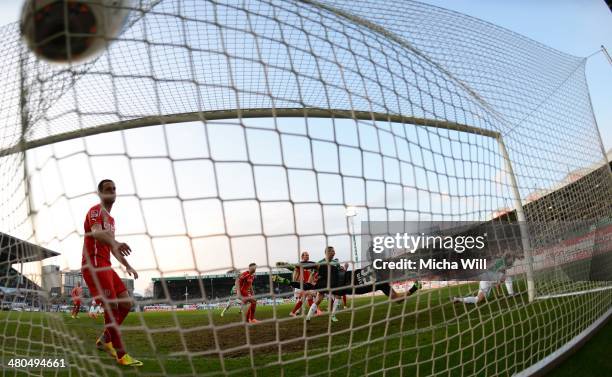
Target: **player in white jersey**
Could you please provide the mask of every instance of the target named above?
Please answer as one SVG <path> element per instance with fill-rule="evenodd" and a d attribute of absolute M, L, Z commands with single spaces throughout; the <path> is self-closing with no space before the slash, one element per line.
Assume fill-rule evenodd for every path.
<path fill-rule="evenodd" d="M 230 307 L 234 306 L 238 306 L 241 314 L 243 312 L 242 301 L 237 297 L 236 292 L 236 286 L 232 284 L 232 287 L 230 291 L 230 295 L 226 304 L 220 315 L 222 318 L 226 312 Z M 227 273 L 235 275 L 236 277 L 239 273 L 240 272 L 236 270 L 231 270 Z"/>
<path fill-rule="evenodd" d="M 230 295 L 226 304 L 220 315 L 222 318 L 226 312 L 230 307 L 234 306 L 238 306 L 241 314 L 243 310 L 242 307 L 242 301 L 237 298 L 236 294 L 236 290 L 235 286 L 232 286 L 230 293 Z"/>
<path fill-rule="evenodd" d="M 479 282 L 479 289 L 476 296 L 458 297 L 453 297 L 452 301 L 457 303 L 460 302 L 471 304 L 477 304 L 485 300 L 490 294 L 493 287 L 498 287 L 502 281 L 504 282 L 509 296 L 514 296 L 515 294 L 513 287 L 513 280 L 511 276 L 507 276 L 506 272 L 510 267 L 514 261 L 514 258 L 509 253 L 495 260 L 494 264 L 491 269 L 485 273 L 487 280 L 483 280 Z"/>

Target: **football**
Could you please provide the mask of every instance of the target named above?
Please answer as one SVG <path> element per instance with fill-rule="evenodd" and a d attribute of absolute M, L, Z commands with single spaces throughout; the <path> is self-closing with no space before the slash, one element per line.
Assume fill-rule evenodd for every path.
<path fill-rule="evenodd" d="M 61 0 L 27 0 L 22 8 L 20 24 L 21 34 L 30 50 L 41 59 L 57 63 L 78 63 L 94 58 L 104 51 L 112 40 L 119 36 L 129 17 L 131 0 L 83 0 L 79 1 Z"/>

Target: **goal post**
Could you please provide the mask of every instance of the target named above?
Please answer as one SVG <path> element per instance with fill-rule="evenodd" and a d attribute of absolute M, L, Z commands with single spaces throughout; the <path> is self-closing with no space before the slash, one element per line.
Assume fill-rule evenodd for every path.
<path fill-rule="evenodd" d="M 524 255 L 524 263 L 526 274 L 528 301 L 533 302 L 536 296 L 533 266 L 533 261 L 529 237 L 529 231 L 526 217 L 523 209 L 522 200 L 520 195 L 519 188 L 509 155 L 504 143 L 502 135 L 498 134 L 496 137 L 501 152 L 503 157 L 505 167 L 509 177 L 514 200 L 514 204 L 521 236 L 521 242 Z"/>

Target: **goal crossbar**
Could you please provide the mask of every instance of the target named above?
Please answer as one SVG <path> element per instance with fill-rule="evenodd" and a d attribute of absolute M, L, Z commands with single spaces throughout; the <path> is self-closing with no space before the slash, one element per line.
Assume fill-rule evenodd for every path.
<path fill-rule="evenodd" d="M 309 108 L 258 108 L 217 110 L 171 114 L 160 116 L 149 116 L 103 124 L 95 127 L 81 129 L 55 134 L 51 136 L 29 141 L 25 141 L 7 148 L 0 150 L 0 157 L 63 141 L 110 132 L 152 126 L 200 121 L 204 122 L 220 120 L 258 118 L 283 118 L 300 117 L 305 118 L 352 119 L 364 121 L 383 121 L 395 123 L 410 124 L 457 131 L 480 135 L 498 139 L 502 136 L 499 132 L 445 120 L 405 116 L 396 114 L 341 109 Z"/>

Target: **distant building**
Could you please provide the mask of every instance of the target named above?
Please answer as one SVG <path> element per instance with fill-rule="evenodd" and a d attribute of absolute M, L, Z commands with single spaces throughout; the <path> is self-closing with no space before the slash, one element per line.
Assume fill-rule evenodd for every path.
<path fill-rule="evenodd" d="M 51 292 L 55 292 L 61 294 L 61 288 L 62 284 L 61 279 L 61 274 L 59 266 L 55 265 L 46 265 L 42 266 L 41 273 L 42 273 L 41 286 L 44 291 Z"/>
<path fill-rule="evenodd" d="M 84 280 L 80 269 L 78 270 L 61 271 L 59 266 L 53 265 L 42 266 L 43 282 L 43 288 L 45 291 L 49 292 L 51 297 L 62 296 L 69 296 L 73 288 L 76 286 L 77 282 L 80 282 L 83 289 L 83 297 L 91 297 L 89 290 Z M 121 279 L 126 287 L 130 295 L 133 296 L 134 288 L 134 279 L 122 279 Z"/>
<path fill-rule="evenodd" d="M 61 290 L 63 295 L 70 295 L 72 290 L 77 284 L 77 283 L 81 283 L 81 287 L 83 288 L 83 297 L 89 297 L 90 295 L 89 289 L 87 287 L 80 270 L 71 270 L 62 273 L 62 288 Z"/>
<path fill-rule="evenodd" d="M 134 297 L 134 280 L 132 279 L 122 278 L 121 280 L 127 289 L 130 296 L 133 297 Z"/>

